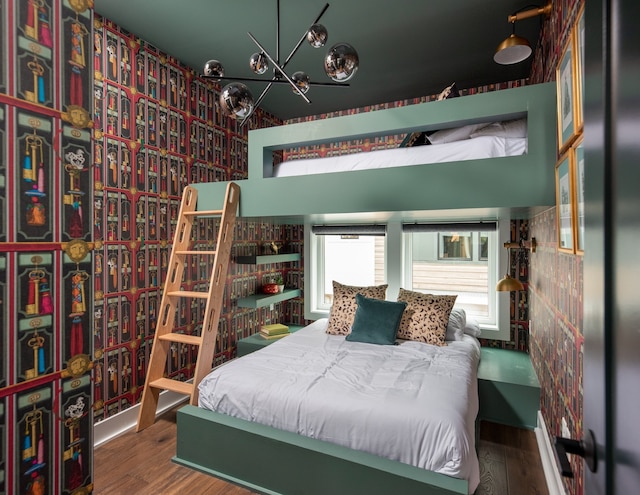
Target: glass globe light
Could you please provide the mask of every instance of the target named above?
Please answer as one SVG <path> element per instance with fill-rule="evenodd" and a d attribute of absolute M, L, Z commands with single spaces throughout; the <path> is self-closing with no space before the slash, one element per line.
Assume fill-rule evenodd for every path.
<path fill-rule="evenodd" d="M 307 33 L 307 40 L 312 47 L 317 48 L 323 47 L 326 43 L 328 39 L 328 33 L 326 28 L 321 24 L 313 24 Z"/>
<path fill-rule="evenodd" d="M 269 66 L 269 62 L 267 58 L 264 53 L 254 53 L 250 58 L 249 65 L 253 72 L 259 75 L 264 74 L 268 70 Z"/>
<path fill-rule="evenodd" d="M 309 89 L 310 85 L 310 79 L 309 75 L 302 71 L 297 71 L 292 74 L 291 78 L 298 88 L 305 95 Z M 296 90 L 292 88 L 292 90 L 295 94 L 299 94 Z"/>
<path fill-rule="evenodd" d="M 233 118 L 243 119 L 247 117 L 253 112 L 254 106 L 254 101 L 253 96 L 247 86 L 239 82 L 233 82 L 225 86 L 220 93 L 219 102 L 221 107 L 225 114 Z"/>
<path fill-rule="evenodd" d="M 212 77 L 218 79 L 224 76 L 224 68 L 222 64 L 217 60 L 210 60 L 205 63 L 203 71 L 204 75 L 208 77 Z"/>
<path fill-rule="evenodd" d="M 359 66 L 359 59 L 356 50 L 349 44 L 341 42 L 333 45 L 325 57 L 324 63 L 325 67 L 325 71 L 329 78 L 337 82 L 345 82 L 352 78 Z"/>

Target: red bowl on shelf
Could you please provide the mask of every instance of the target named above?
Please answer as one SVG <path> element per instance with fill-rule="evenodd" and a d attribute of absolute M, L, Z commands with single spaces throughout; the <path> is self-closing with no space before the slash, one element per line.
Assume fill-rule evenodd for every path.
<path fill-rule="evenodd" d="M 262 286 L 262 292 L 266 294 L 277 294 L 279 291 L 278 285 L 274 283 L 267 283 Z"/>

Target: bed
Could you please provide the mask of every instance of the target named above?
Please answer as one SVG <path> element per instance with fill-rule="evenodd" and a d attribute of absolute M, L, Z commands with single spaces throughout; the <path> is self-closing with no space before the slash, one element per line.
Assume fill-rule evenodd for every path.
<path fill-rule="evenodd" d="M 555 203 L 554 163 L 556 154 L 555 117 L 555 84 L 546 83 L 376 111 L 249 131 L 248 154 L 248 179 L 238 181 L 244 193 L 239 215 L 245 217 L 285 217 L 302 220 L 313 215 L 352 214 L 368 212 L 401 212 L 485 209 L 547 207 Z M 304 146 L 385 135 L 399 135 L 421 131 L 428 132 L 510 120 L 527 119 L 526 154 L 473 158 L 451 158 L 444 162 L 428 163 L 419 159 L 410 167 L 404 159 L 390 158 L 384 168 L 281 176 L 274 175 L 273 151 Z M 205 203 L 223 194 L 226 182 L 194 184 L 200 191 L 204 209 L 210 206 Z M 332 167 L 336 157 L 322 158 Z M 407 151 L 399 148 L 388 152 L 401 154 Z"/>
<path fill-rule="evenodd" d="M 210 373 L 199 385 L 199 408 L 187 407 L 179 410 L 176 462 L 199 469 L 266 493 L 298 494 L 385 493 L 395 489 L 404 494 L 422 493 L 473 494 L 479 482 L 479 467 L 475 447 L 475 423 L 478 411 L 477 371 L 480 354 L 476 325 L 473 336 L 466 334 L 464 310 L 451 310 L 456 296 L 432 296 L 402 290 L 397 302 L 380 301 L 382 286 L 369 288 L 333 287 L 341 301 L 339 308 L 358 305 L 354 321 L 351 310 L 332 310 L 330 320 L 322 319 L 261 350 L 225 364 Z M 390 305 L 397 314 L 396 322 L 385 323 Z M 439 345 L 420 340 L 439 332 Z M 361 289 L 372 291 L 373 300 L 352 293 Z M 435 324 L 424 319 L 427 314 L 444 314 Z M 380 327 L 394 330 L 380 341 Z M 208 447 L 211 440 L 225 447 Z M 316 478 L 310 487 L 308 477 Z"/>

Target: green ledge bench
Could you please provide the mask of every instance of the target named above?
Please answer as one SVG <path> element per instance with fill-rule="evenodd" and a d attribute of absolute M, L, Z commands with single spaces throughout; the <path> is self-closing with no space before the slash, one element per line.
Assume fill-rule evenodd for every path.
<path fill-rule="evenodd" d="M 537 425 L 537 413 L 540 406 L 540 385 L 528 354 L 519 351 L 482 347 L 481 352 L 481 359 L 478 370 L 479 410 L 478 419 L 521 428 L 534 429 Z"/>

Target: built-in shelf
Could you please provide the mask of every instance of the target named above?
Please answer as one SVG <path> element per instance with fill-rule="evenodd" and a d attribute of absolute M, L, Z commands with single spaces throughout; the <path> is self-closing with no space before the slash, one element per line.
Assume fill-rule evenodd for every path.
<path fill-rule="evenodd" d="M 300 296 L 302 292 L 301 289 L 285 289 L 282 293 L 272 294 L 254 294 L 243 298 L 239 298 L 237 303 L 239 307 L 256 309 L 280 302 Z"/>
<path fill-rule="evenodd" d="M 236 263 L 241 264 L 256 264 L 279 263 L 298 261 L 301 259 L 300 253 L 287 253 L 285 254 L 261 255 L 239 256 L 235 258 Z"/>

